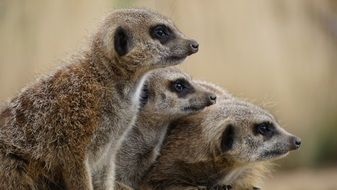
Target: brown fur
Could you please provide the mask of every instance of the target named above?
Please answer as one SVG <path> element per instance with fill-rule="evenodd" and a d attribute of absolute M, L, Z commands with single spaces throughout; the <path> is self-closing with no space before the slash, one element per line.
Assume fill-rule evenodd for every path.
<path fill-rule="evenodd" d="M 0 190 L 45 189 L 47 185 L 43 183 L 47 182 L 54 183 L 57 188 L 60 181 L 68 190 L 91 190 L 93 187 L 90 176 L 99 171 L 107 169 L 108 173 L 107 178 L 110 179 L 114 177 L 113 170 L 114 155 L 124 134 L 133 123 L 138 110 L 138 96 L 145 74 L 152 69 L 178 64 L 187 56 L 197 51 L 189 49 L 192 41 L 185 38 L 174 26 L 172 21 L 152 11 L 141 9 L 116 10 L 106 18 L 93 38 L 90 48 L 68 64 L 49 76 L 41 79 L 25 89 L 6 106 L 0 115 Z M 149 28 L 156 24 L 162 23 L 170 27 L 177 36 L 165 45 L 151 38 L 149 34 Z M 114 40 L 117 35 L 118 27 L 122 29 L 128 41 L 126 46 L 125 40 L 120 42 L 126 52 L 119 53 Z M 113 189 L 113 184 L 107 183 L 111 180 L 103 180 L 102 189 Z M 103 166 L 111 166 L 112 168 L 106 168 Z"/>

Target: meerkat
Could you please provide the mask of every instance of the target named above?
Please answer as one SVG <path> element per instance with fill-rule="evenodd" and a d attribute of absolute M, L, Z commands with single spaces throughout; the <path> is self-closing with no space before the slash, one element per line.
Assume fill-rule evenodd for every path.
<path fill-rule="evenodd" d="M 219 100 L 218 96 L 218 103 L 196 114 L 182 118 L 176 121 L 170 126 L 167 137 L 162 146 L 160 154 L 157 160 L 142 182 L 141 190 L 160 189 L 167 189 L 171 190 L 186 189 L 190 190 L 205 189 L 210 190 L 223 189 L 248 190 L 259 189 L 257 185 L 259 178 L 265 174 L 265 163 L 286 156 L 288 152 L 299 148 L 301 143 L 300 139 L 281 128 L 275 119 L 271 114 L 259 107 L 244 101 L 239 100 L 235 98 L 226 98 Z"/>
<path fill-rule="evenodd" d="M 117 154 L 116 161 L 116 178 L 117 184 L 124 184 L 122 185 L 116 185 L 117 189 L 125 189 L 125 185 L 135 189 L 139 189 L 139 184 L 143 176 L 153 163 L 159 154 L 160 147 L 165 136 L 167 128 L 170 122 L 184 116 L 195 113 L 216 102 L 216 95 L 201 87 L 194 83 L 190 76 L 176 68 L 160 69 L 152 73 L 148 78 L 143 89 L 141 101 L 141 108 L 134 127 L 130 130 Z"/>
<path fill-rule="evenodd" d="M 217 189 L 231 189 L 229 188 L 233 187 L 236 189 L 249 189 L 250 186 L 251 188 L 251 184 L 256 184 L 254 185 L 262 184 L 262 180 L 266 177 L 264 176 L 270 175 L 272 168 L 273 164 L 272 163 L 268 161 L 264 161 L 264 162 L 255 163 L 245 167 L 245 168 L 241 170 L 240 174 L 232 185 L 216 186 L 213 189 L 219 188 Z M 197 80 L 196 83 L 202 87 L 216 94 L 218 98 L 222 100 L 227 99 L 234 98 L 228 91 L 219 86 L 215 84 L 210 82 Z M 255 190 L 259 189 L 260 188 L 254 187 Z"/>
<path fill-rule="evenodd" d="M 0 115 L 0 189 L 12 190 L 35 189 L 39 187 L 36 183 L 46 179 L 50 181 L 57 180 L 63 181 L 66 189 L 93 190 L 91 176 L 98 172 L 106 171 L 106 179 L 114 179 L 114 158 L 121 141 L 126 132 L 133 124 L 138 111 L 141 89 L 147 73 L 153 69 L 171 66 L 181 63 L 188 56 L 198 51 L 198 42 L 188 39 L 177 29 L 172 21 L 156 12 L 145 9 L 121 9 L 113 12 L 105 19 L 94 36 L 89 48 L 57 71 L 26 88 L 5 107 Z M 109 180 L 102 180 L 102 189 L 113 189 L 114 183 Z M 102 166 L 112 166 L 108 168 Z"/>

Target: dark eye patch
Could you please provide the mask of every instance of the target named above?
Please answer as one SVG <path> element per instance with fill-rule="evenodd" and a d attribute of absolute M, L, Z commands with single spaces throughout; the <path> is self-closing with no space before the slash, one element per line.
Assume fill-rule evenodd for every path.
<path fill-rule="evenodd" d="M 171 40 L 175 38 L 175 35 L 171 29 L 167 26 L 163 24 L 159 24 L 152 27 L 150 27 L 150 32 L 149 30 L 150 35 L 152 38 L 160 41 L 160 43 L 164 44 Z"/>
<path fill-rule="evenodd" d="M 273 123 L 267 122 L 263 122 L 261 123 L 255 124 L 254 128 L 253 129 L 254 135 L 262 135 L 266 140 L 269 139 L 276 134 L 275 125 L 274 127 Z"/>
<path fill-rule="evenodd" d="M 181 98 L 185 97 L 189 94 L 194 93 L 195 91 L 194 87 L 185 79 L 183 78 L 179 78 L 179 79 L 172 81 L 169 84 L 169 90 L 172 92 L 177 94 L 179 98 Z"/>

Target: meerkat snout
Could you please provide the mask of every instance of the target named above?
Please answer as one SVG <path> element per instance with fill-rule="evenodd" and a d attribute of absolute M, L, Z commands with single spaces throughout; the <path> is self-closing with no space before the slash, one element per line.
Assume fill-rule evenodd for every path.
<path fill-rule="evenodd" d="M 196 41 L 192 40 L 191 39 L 189 43 L 190 49 L 189 53 L 192 54 L 198 52 L 199 46 L 199 45 Z"/>
<path fill-rule="evenodd" d="M 299 137 L 293 136 L 291 137 L 290 138 L 290 148 L 291 150 L 295 150 L 299 148 L 300 148 L 301 143 L 301 139 Z"/>
<path fill-rule="evenodd" d="M 215 104 L 216 102 L 217 96 L 215 94 L 211 93 L 210 92 L 209 99 L 211 104 Z"/>
<path fill-rule="evenodd" d="M 205 96 L 202 96 L 204 100 L 202 101 L 200 101 L 198 97 L 196 98 L 198 99 L 195 99 L 191 98 L 190 101 L 193 105 L 193 102 L 200 102 L 204 102 L 205 106 L 210 106 L 216 103 L 217 96 L 213 93 L 212 92 L 208 92 L 203 95 Z"/>

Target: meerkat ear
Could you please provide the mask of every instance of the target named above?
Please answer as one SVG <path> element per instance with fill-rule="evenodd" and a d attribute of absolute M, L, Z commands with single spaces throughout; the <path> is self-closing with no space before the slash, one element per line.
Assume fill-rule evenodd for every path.
<path fill-rule="evenodd" d="M 130 37 L 125 29 L 120 26 L 116 29 L 114 36 L 114 44 L 115 50 L 119 56 L 123 56 L 127 54 L 129 50 L 130 42 Z"/>
<path fill-rule="evenodd" d="M 232 149 L 234 141 L 234 126 L 230 124 L 229 124 L 224 131 L 221 138 L 221 151 L 224 152 L 228 151 L 228 150 Z"/>

